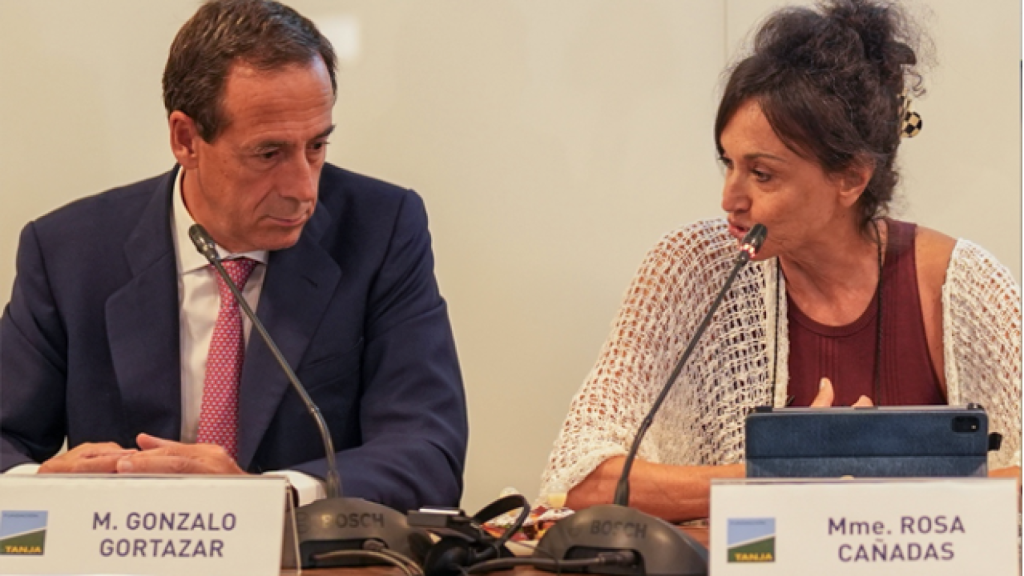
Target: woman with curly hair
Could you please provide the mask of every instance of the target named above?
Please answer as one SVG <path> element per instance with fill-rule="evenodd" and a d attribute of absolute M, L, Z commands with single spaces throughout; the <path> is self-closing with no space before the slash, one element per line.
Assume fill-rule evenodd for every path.
<path fill-rule="evenodd" d="M 988 412 L 991 431 L 1003 434 L 1003 448 L 990 456 L 991 475 L 1020 475 L 1021 327 L 1020 293 L 1009 271 L 978 245 L 886 216 L 899 176 L 895 160 L 900 142 L 923 128 L 910 103 L 922 90 L 910 24 L 895 4 L 863 0 L 832 0 L 811 8 L 786 8 L 772 14 L 758 29 L 751 54 L 732 67 L 715 122 L 715 143 L 726 174 L 721 198 L 726 219 L 697 222 L 669 233 L 650 251 L 631 285 L 598 361 L 574 399 L 543 476 L 542 495 L 567 494 L 567 506 L 576 509 L 610 501 L 627 451 L 640 424 L 731 267 L 739 240 L 757 223 L 767 226 L 768 237 L 755 262 L 743 269 L 676 382 L 642 445 L 631 475 L 631 506 L 677 522 L 709 515 L 710 478 L 743 476 L 743 416 L 758 405 L 788 406 L 981 404 Z"/>

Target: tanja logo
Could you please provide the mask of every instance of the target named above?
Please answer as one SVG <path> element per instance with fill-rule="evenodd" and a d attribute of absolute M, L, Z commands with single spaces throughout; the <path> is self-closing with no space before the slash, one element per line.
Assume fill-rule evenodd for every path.
<path fill-rule="evenodd" d="M 47 523 L 47 511 L 1 511 L 0 516 L 0 555 L 44 555 L 45 539 Z"/>
<path fill-rule="evenodd" d="M 727 528 L 727 558 L 729 563 L 759 563 L 775 561 L 775 518 L 741 518 L 737 519 L 729 518 Z"/>

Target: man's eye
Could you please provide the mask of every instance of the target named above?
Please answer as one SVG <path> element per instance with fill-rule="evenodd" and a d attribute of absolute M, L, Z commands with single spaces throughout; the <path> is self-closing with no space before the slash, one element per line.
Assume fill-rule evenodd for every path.
<path fill-rule="evenodd" d="M 268 151 L 260 152 L 258 155 L 261 159 L 266 160 L 272 160 L 280 153 L 276 150 L 271 150 L 273 151 Z"/>
<path fill-rule="evenodd" d="M 318 151 L 323 149 L 326 148 L 329 143 L 328 141 L 322 141 L 318 142 L 314 142 L 311 146 L 311 150 Z"/>

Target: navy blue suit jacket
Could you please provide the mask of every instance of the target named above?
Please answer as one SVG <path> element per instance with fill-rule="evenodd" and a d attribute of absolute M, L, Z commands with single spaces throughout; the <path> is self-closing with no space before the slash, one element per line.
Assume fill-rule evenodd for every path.
<path fill-rule="evenodd" d="M 321 175 L 318 206 L 295 247 L 270 253 L 257 313 L 329 423 L 346 495 L 376 501 L 403 511 L 425 505 L 458 505 L 468 433 L 464 393 L 446 306 L 436 286 L 425 208 L 415 193 L 326 164 Z M 170 216 L 175 169 L 162 176 L 80 200 L 28 224 L 21 234 L 13 294 L 0 322 L 0 471 L 27 461 L 42 462 L 57 453 L 66 434 L 70 447 L 83 443 L 111 441 L 129 447 L 140 432 L 177 440 L 181 427 L 179 301 Z M 314 422 L 261 338 L 250 337 L 240 385 L 238 465 L 252 472 L 291 468 L 324 477 L 323 445 Z"/>

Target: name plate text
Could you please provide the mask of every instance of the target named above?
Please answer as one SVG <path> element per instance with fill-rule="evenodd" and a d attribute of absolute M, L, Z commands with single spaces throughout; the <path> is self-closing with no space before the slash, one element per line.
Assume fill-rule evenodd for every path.
<path fill-rule="evenodd" d="M 232 574 L 277 576 L 280 572 L 287 485 L 285 478 L 256 476 L 121 476 L 38 475 L 34 476 L 0 476 L 0 574 L 77 574 L 122 573 L 153 575 L 222 576 Z"/>
<path fill-rule="evenodd" d="M 749 479 L 712 480 L 709 566 L 715 576 L 744 575 L 790 575 L 794 574 L 935 576 L 973 574 L 1016 574 L 1018 569 L 1018 502 L 1015 479 L 996 478 L 902 479 Z"/>

